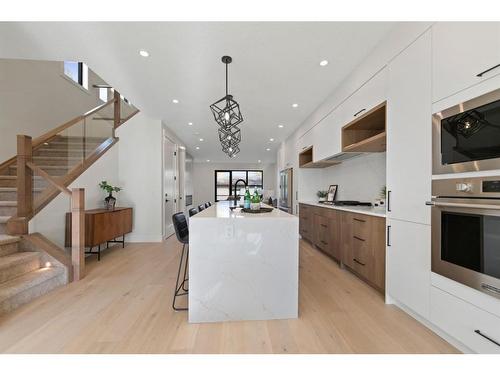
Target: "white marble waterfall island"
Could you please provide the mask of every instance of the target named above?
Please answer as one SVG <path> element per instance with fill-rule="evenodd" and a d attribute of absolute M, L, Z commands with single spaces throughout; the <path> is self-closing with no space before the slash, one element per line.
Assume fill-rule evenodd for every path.
<path fill-rule="evenodd" d="M 233 211 L 229 210 L 230 202 L 224 201 L 216 204 L 190 218 L 189 229 L 189 322 L 193 323 L 244 320 L 288 319 L 298 317 L 298 266 L 299 249 L 298 218 L 276 209 L 269 213 L 257 214 L 242 213 L 240 209 Z"/>

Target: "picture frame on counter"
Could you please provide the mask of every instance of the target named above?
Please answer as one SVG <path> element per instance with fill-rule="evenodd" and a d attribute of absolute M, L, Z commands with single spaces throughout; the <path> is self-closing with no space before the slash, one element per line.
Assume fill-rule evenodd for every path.
<path fill-rule="evenodd" d="M 332 202 L 335 201 L 336 196 L 338 188 L 338 185 L 330 185 L 329 187 L 326 201 L 328 202 Z"/>

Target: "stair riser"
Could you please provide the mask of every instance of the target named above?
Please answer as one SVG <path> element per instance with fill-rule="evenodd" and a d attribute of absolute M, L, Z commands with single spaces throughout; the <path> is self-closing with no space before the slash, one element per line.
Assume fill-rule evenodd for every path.
<path fill-rule="evenodd" d="M 4 256 L 12 254 L 17 252 L 18 250 L 18 242 L 13 242 L 15 243 L 12 243 L 0 245 L 0 256 Z"/>
<path fill-rule="evenodd" d="M 0 284 L 9 280 L 11 280 L 17 277 L 40 268 L 40 257 L 36 257 L 28 261 L 18 264 L 9 267 L 5 269 L 0 269 Z"/>
<path fill-rule="evenodd" d="M 95 147 L 84 149 L 67 149 L 69 150 L 63 149 L 45 149 L 36 151 L 33 156 L 38 157 L 38 156 L 49 157 L 80 157 L 87 156 L 97 148 Z"/>
<path fill-rule="evenodd" d="M 0 216 L 8 216 L 10 217 L 15 215 L 17 211 L 17 206 L 0 206 Z"/>
<path fill-rule="evenodd" d="M 34 163 L 38 166 L 59 166 L 71 168 L 73 166 L 85 160 L 81 158 L 68 160 L 67 158 L 56 159 L 49 157 L 38 157 L 33 159 Z"/>
<path fill-rule="evenodd" d="M 0 234 L 7 234 L 6 227 L 6 223 L 0 223 Z"/>
<path fill-rule="evenodd" d="M 8 179 L 0 177 L 0 187 L 16 187 L 17 181 L 16 179 Z"/>
<path fill-rule="evenodd" d="M 0 191 L 0 201 L 16 201 L 17 199 L 17 191 Z"/>
<path fill-rule="evenodd" d="M 19 307 L 43 295 L 48 293 L 53 290 L 61 286 L 67 284 L 65 280 L 66 276 L 62 274 L 58 276 L 47 280 L 39 284 L 21 292 L 11 297 L 0 302 L 0 314 L 4 314 L 14 310 Z"/>
<path fill-rule="evenodd" d="M 17 179 L 2 179 L 0 176 L 0 188 L 3 187 L 17 187 Z M 34 184 L 35 188 L 45 188 L 47 187 L 49 183 L 44 179 L 39 178 L 35 178 L 35 180 Z"/>

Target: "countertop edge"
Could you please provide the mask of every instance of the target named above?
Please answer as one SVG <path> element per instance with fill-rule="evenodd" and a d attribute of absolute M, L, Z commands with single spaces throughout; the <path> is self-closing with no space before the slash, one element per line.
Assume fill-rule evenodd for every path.
<path fill-rule="evenodd" d="M 366 215 L 379 217 L 386 218 L 387 216 L 386 212 L 380 212 L 380 209 L 376 209 L 372 207 L 367 209 L 366 206 L 359 206 L 361 207 L 366 207 L 362 209 L 351 206 L 339 206 L 327 205 L 316 202 L 300 201 L 297 203 L 301 204 L 313 206 L 323 208 L 349 212 Z"/>

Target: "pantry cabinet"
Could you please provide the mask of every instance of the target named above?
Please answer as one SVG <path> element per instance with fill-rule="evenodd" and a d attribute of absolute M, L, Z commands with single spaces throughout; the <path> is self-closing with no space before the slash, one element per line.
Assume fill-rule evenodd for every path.
<path fill-rule="evenodd" d="M 447 97 L 499 74 L 500 74 L 500 22 L 438 22 L 432 28 L 432 69 L 433 91 L 432 100 L 435 102 Z M 412 75 L 413 69 L 408 67 L 407 72 Z"/>
<path fill-rule="evenodd" d="M 423 35 L 392 61 L 388 67 L 387 131 L 387 216 L 391 218 L 426 224 L 430 224 L 430 208 L 424 203 L 431 198 L 432 155 L 431 88 L 431 36 L 429 31 Z"/>

